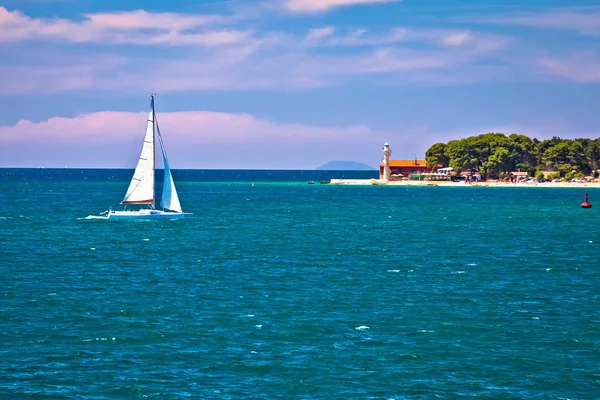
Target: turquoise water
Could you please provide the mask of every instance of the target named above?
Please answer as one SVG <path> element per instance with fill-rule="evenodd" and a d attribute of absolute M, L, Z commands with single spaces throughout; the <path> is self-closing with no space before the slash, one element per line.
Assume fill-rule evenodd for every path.
<path fill-rule="evenodd" d="M 238 173 L 239 182 L 219 182 L 232 172 L 174 172 L 184 211 L 194 213 L 181 221 L 104 221 L 83 219 L 121 201 L 132 171 L 0 170 L 0 374 L 0 398 L 149 399 L 211 398 L 392 399 L 417 398 L 591 399 L 600 397 L 600 189 L 589 189 L 593 209 L 582 210 L 583 189 L 406 187 L 307 185 L 311 172 Z"/>

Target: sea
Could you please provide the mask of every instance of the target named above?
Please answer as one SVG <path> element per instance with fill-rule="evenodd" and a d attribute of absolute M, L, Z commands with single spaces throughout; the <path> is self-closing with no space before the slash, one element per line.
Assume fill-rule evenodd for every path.
<path fill-rule="evenodd" d="M 372 178 L 377 171 L 291 171 L 175 170 L 173 174 L 186 217 L 182 220 L 119 221 L 85 218 L 119 206 L 133 171 L 68 169 L 0 169 L 0 399 L 19 399 L 581 399 L 600 399 L 600 189 L 589 189 L 590 209 L 580 208 L 586 189 L 554 188 L 353 186 L 323 184 L 332 178 Z"/>

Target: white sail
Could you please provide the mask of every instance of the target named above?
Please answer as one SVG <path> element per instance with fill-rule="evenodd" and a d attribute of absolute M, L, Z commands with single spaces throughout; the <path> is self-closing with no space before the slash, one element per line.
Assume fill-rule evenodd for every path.
<path fill-rule="evenodd" d="M 148 117 L 147 127 L 141 154 L 136 167 L 134 174 L 122 203 L 123 204 L 154 204 L 154 171 L 155 167 L 154 144 L 155 129 L 154 118 L 154 98 L 152 98 L 150 111 Z"/>
<path fill-rule="evenodd" d="M 182 210 L 171 172 L 166 153 L 160 132 L 157 123 L 157 128 L 159 141 L 163 157 L 164 167 L 164 174 L 163 191 L 161 201 L 161 207 L 166 210 L 169 210 L 178 212 L 182 212 Z"/>

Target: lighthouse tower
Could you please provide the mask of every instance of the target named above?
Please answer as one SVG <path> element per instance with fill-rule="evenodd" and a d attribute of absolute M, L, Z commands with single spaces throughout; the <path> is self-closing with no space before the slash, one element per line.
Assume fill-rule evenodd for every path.
<path fill-rule="evenodd" d="M 392 152 L 389 146 L 388 142 L 387 141 L 382 149 L 383 155 L 383 170 L 380 179 L 387 181 L 389 181 L 391 177 L 390 163 L 389 163 Z"/>

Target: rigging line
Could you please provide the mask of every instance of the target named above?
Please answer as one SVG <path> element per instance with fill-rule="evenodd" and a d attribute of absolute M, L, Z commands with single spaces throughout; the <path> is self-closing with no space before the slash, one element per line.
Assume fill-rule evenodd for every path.
<path fill-rule="evenodd" d="M 155 122 L 156 126 L 156 130 L 158 135 L 160 146 L 165 158 L 168 160 L 168 159 L 165 147 L 163 141 L 159 126 L 156 118 L 155 116 L 156 121 Z"/>

